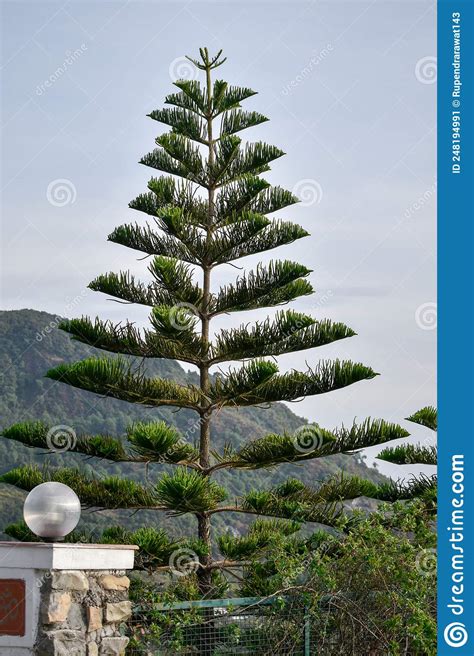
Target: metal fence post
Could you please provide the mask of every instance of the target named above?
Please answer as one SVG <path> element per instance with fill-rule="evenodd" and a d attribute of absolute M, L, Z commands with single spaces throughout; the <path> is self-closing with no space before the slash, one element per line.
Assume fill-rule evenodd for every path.
<path fill-rule="evenodd" d="M 304 609 L 304 656 L 311 656 L 311 624 L 310 617 L 309 608 L 306 603 Z"/>

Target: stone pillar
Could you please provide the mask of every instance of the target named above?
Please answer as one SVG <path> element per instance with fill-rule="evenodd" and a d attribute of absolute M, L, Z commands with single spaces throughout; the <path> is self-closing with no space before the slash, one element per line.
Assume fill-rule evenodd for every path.
<path fill-rule="evenodd" d="M 131 614 L 131 604 L 128 598 L 129 581 L 125 571 L 133 569 L 135 546 L 56 543 L 32 543 L 0 542 L 0 656 L 122 656 L 129 640 L 124 634 L 125 623 Z"/>

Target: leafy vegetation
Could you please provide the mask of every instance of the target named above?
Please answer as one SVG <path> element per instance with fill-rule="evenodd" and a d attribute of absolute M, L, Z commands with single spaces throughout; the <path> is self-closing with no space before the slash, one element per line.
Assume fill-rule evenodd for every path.
<path fill-rule="evenodd" d="M 154 647 L 169 648 L 178 656 L 199 645 L 199 636 L 205 636 L 205 654 L 226 654 L 244 644 L 254 653 L 262 655 L 285 645 L 299 646 L 302 654 L 303 621 L 310 625 L 311 652 L 332 656 L 358 656 L 362 654 L 401 656 L 434 656 L 436 651 L 436 510 L 429 495 L 406 503 L 398 502 L 390 506 L 382 505 L 377 512 L 342 518 L 334 534 L 318 531 L 302 539 L 297 523 L 257 519 L 247 535 L 236 540 L 221 535 L 218 545 L 228 560 L 248 561 L 242 572 L 243 580 L 238 592 L 248 597 L 271 601 L 271 605 L 262 605 L 257 612 L 250 603 L 225 628 L 211 632 L 207 619 L 196 609 L 166 611 L 176 602 L 195 598 L 198 592 L 196 575 L 176 579 L 173 585 L 158 592 L 156 584 L 136 574 L 132 583 L 131 594 L 137 609 L 137 619 L 132 631 L 132 644 L 139 654 Z M 258 621 L 245 623 L 255 613 Z M 224 590 L 227 596 L 233 592 L 227 586 Z"/>

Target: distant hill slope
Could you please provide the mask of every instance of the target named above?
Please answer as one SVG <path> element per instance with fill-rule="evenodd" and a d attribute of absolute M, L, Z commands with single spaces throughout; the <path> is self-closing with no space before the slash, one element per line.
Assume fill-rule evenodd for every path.
<path fill-rule="evenodd" d="M 45 378 L 44 374 L 50 368 L 64 362 L 72 362 L 100 352 L 73 341 L 63 332 L 57 329 L 57 317 L 48 313 L 25 309 L 17 311 L 0 311 L 0 354 L 3 365 L 0 377 L 0 427 L 3 428 L 17 421 L 41 419 L 53 425 L 62 424 L 73 427 L 77 433 L 85 432 L 122 435 L 127 424 L 140 419 L 163 419 L 177 426 L 190 442 L 198 438 L 197 415 L 191 411 L 184 410 L 176 412 L 168 408 L 151 409 L 108 398 L 103 398 Z M 213 446 L 221 450 L 225 443 L 239 444 L 269 432 L 294 431 L 305 422 L 284 405 L 276 402 L 270 409 L 252 408 L 228 409 L 217 414 L 213 423 Z M 268 471 L 221 473 L 221 480 L 234 496 L 253 486 L 269 485 L 293 475 L 311 484 L 341 469 L 375 480 L 382 480 L 381 474 L 368 468 L 355 457 L 337 455 L 321 460 L 309 461 L 301 466 L 287 465 Z M 0 474 L 16 466 L 29 462 L 74 466 L 78 464 L 96 474 L 123 474 L 132 478 L 144 478 L 143 466 L 110 464 L 103 461 L 96 461 L 72 454 L 46 454 L 0 438 Z M 0 531 L 8 522 L 18 519 L 21 513 L 21 493 L 9 487 L 0 486 Z M 187 373 L 178 363 L 165 360 L 157 360 L 147 363 L 148 373 L 185 382 L 195 377 L 194 373 Z M 132 524 L 140 524 L 140 518 L 134 514 Z M 157 466 L 148 473 L 150 477 L 161 468 Z M 151 521 L 148 513 L 145 521 Z"/>

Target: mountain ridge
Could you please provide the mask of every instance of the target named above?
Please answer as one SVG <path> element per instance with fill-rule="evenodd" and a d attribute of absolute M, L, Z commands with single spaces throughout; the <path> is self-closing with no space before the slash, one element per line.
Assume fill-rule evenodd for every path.
<path fill-rule="evenodd" d="M 69 362 L 104 353 L 75 341 L 57 328 L 59 317 L 43 311 L 24 309 L 0 311 L 0 352 L 4 365 L 0 380 L 0 430 L 18 421 L 41 420 L 53 425 L 64 425 L 70 427 L 77 433 L 98 433 L 122 436 L 128 423 L 141 420 L 163 419 L 177 426 L 190 443 L 198 439 L 199 427 L 197 415 L 190 410 L 173 410 L 169 408 L 149 408 L 95 395 L 43 377 L 47 370 L 64 362 Z M 339 471 L 362 476 L 377 481 L 385 480 L 376 470 L 366 467 L 357 456 L 336 455 L 307 462 L 303 465 L 288 464 L 273 470 L 245 471 L 236 473 L 220 472 L 219 481 L 229 489 L 231 495 L 237 496 L 253 486 L 263 487 L 275 484 L 291 476 L 297 476 L 310 485 Z M 213 447 L 221 451 L 228 442 L 234 446 L 271 432 L 293 432 L 307 422 L 282 403 L 273 403 L 269 409 L 250 407 L 223 410 L 216 414 L 212 429 Z M 21 464 L 46 464 L 50 466 L 80 466 L 92 475 L 124 475 L 141 481 L 145 475 L 142 466 L 110 463 L 70 453 L 46 453 L 0 438 L 0 474 Z M 0 532 L 6 523 L 20 518 L 22 493 L 10 487 L 0 485 Z M 157 360 L 145 363 L 148 374 L 175 379 L 184 384 L 194 379 L 196 374 L 186 371 L 176 361 Z M 155 465 L 148 470 L 147 476 L 157 475 L 168 466 Z"/>

